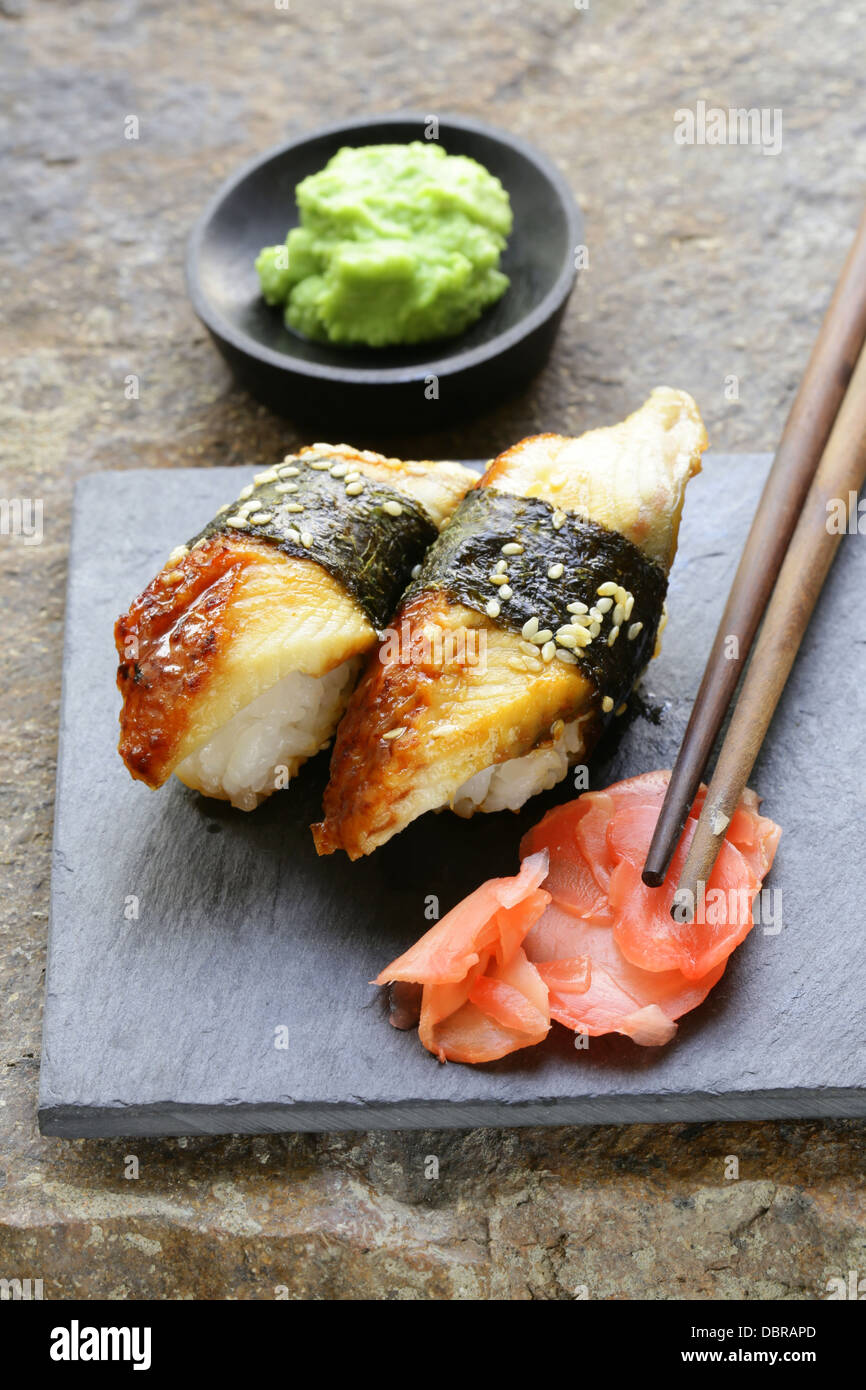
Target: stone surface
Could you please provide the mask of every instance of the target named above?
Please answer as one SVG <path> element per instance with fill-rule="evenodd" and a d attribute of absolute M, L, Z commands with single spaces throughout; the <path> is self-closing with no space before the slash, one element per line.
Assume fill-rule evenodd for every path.
<path fill-rule="evenodd" d="M 678 0 L 638 8 L 613 0 L 578 11 L 565 0 L 446 1 L 407 10 L 395 0 L 327 4 L 168 5 L 130 4 L 4 5 L 0 11 L 6 106 L 0 216 L 8 237 L 0 255 L 0 496 L 43 499 L 46 531 L 39 547 L 0 537 L 4 640 L 0 653 L 2 923 L 0 1275 L 44 1277 L 49 1296 L 273 1297 L 276 1285 L 310 1297 L 569 1297 L 580 1282 L 596 1297 L 816 1297 L 830 1275 L 866 1268 L 863 1240 L 866 1145 L 860 1122 L 641 1127 L 172 1141 L 63 1141 L 38 1137 L 35 1114 L 69 505 L 74 477 L 103 468 L 265 463 L 301 438 L 235 390 L 184 299 L 183 239 L 199 207 L 240 160 L 316 123 L 375 109 L 453 109 L 499 122 L 542 144 L 571 180 L 586 214 L 590 256 L 549 369 L 519 400 L 453 434 L 415 442 L 433 455 L 486 455 L 537 427 L 576 430 L 620 416 L 661 379 L 695 392 L 716 450 L 772 449 L 860 211 L 866 156 L 860 128 L 864 83 L 856 6 L 801 1 L 774 7 L 733 0 L 708 12 Z M 783 153 L 673 145 L 673 111 L 697 102 L 782 108 Z M 725 1155 L 740 1155 L 740 1182 L 725 1181 Z M 124 1180 L 124 1154 L 139 1155 L 140 1178 Z M 139 116 L 139 141 L 123 139 L 126 116 Z M 439 1180 L 424 1178 L 425 1154 L 439 1157 Z M 127 376 L 139 377 L 139 399 L 124 398 Z M 384 430 L 368 444 L 401 448 Z"/>
<path fill-rule="evenodd" d="M 50 948 L 39 1111 L 44 1131 L 68 1136 L 147 1135 L 612 1120 L 866 1116 L 866 1054 L 860 1024 L 866 975 L 857 927 L 866 890 L 861 821 L 862 794 L 853 723 L 821 733 L 819 759 L 808 736 L 830 670 L 837 708 L 853 707 L 866 680 L 866 651 L 842 624 L 813 623 L 751 779 L 784 832 L 756 927 L 706 1004 L 681 1021 L 676 1041 L 662 1049 L 642 1049 L 623 1037 L 592 1039 L 588 1052 L 575 1054 L 572 1034 L 556 1025 L 544 1045 L 481 1068 L 438 1065 L 411 1035 L 388 1027 L 384 997 L 368 982 L 428 928 L 424 907 L 433 893 L 443 914 L 482 881 L 517 869 L 521 836 L 551 807 L 572 795 L 564 784 L 530 802 L 518 816 L 425 816 L 363 862 L 317 858 L 308 826 L 319 817 L 328 753 L 252 816 L 205 800 L 172 781 L 157 794 L 130 779 L 118 756 L 112 618 L 149 579 L 178 541 L 194 534 L 252 476 L 230 469 L 121 472 L 90 476 L 78 486 L 70 561 Z M 592 761 L 593 788 L 673 762 L 704 660 L 769 463 L 769 456 L 707 454 L 702 475 L 688 487 L 661 654 Z M 838 556 L 822 600 L 833 613 L 866 587 L 866 547 L 851 543 Z M 815 816 L 833 855 L 810 853 Z M 149 516 L 148 528 L 127 528 L 129 516 Z M 817 962 L 813 946 L 816 922 L 823 936 Z"/>

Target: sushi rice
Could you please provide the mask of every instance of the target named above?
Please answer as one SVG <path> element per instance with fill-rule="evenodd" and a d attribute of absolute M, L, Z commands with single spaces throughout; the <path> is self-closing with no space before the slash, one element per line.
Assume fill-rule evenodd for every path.
<path fill-rule="evenodd" d="M 454 794 L 449 807 L 459 816 L 469 819 L 476 811 L 493 812 L 507 809 L 516 812 L 533 796 L 551 789 L 567 776 L 569 767 L 583 756 L 585 745 L 583 726 L 592 722 L 592 715 L 585 715 L 566 724 L 552 745 L 483 769 L 461 785 Z"/>
<path fill-rule="evenodd" d="M 328 744 L 351 692 L 361 660 L 354 657 L 319 678 L 294 670 L 242 709 L 215 733 L 208 743 L 192 752 L 174 771 L 183 784 L 207 796 L 229 800 L 236 809 L 253 811 L 265 798 L 296 775 L 301 765 Z"/>

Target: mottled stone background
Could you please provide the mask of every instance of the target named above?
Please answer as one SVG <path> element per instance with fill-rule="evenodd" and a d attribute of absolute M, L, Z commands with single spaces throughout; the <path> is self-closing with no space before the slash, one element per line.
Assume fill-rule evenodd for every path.
<path fill-rule="evenodd" d="M 82 3 L 0 0 L 2 71 L 0 496 L 44 499 L 45 539 L 38 547 L 0 536 L 2 732 L 2 983 L 0 1129 L 0 1277 L 43 1277 L 46 1296 L 272 1298 L 277 1285 L 311 1298 L 569 1298 L 583 1284 L 592 1298 L 818 1298 L 829 1276 L 866 1267 L 863 1126 L 851 1122 L 106 1142 L 42 1140 L 35 1117 L 69 504 L 74 479 L 94 469 L 268 462 L 303 439 L 234 387 L 186 301 L 181 267 L 186 234 L 201 205 L 239 161 L 323 121 L 400 108 L 461 112 L 501 123 L 543 146 L 567 174 L 586 212 L 590 259 L 548 371 L 524 396 L 462 430 L 412 441 L 429 455 L 483 456 L 538 428 L 574 431 L 619 417 L 661 381 L 695 393 L 717 449 L 772 449 L 862 206 L 866 168 L 862 10 L 847 4 L 595 0 L 582 12 L 569 0 L 343 0 L 274 0 Z M 702 98 L 710 104 L 782 108 L 783 152 L 674 145 L 673 112 Z M 385 422 L 367 443 L 400 451 Z M 124 400 L 124 377 L 140 377 L 140 400 Z M 139 117 L 139 141 L 124 140 L 124 117 Z M 739 1156 L 739 1181 L 724 1179 L 727 1155 Z M 126 1154 L 138 1155 L 140 1177 L 124 1178 Z M 725 378 L 739 378 L 739 401 L 725 399 Z M 425 1155 L 439 1158 L 439 1179 L 425 1178 Z"/>

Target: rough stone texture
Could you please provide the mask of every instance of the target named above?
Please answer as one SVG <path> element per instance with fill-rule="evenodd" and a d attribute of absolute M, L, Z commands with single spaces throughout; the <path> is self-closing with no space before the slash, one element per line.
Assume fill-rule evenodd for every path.
<path fill-rule="evenodd" d="M 683 0 L 635 6 L 612 0 L 579 13 L 567 0 L 419 5 L 292 1 L 288 13 L 267 4 L 0 4 L 6 114 L 0 217 L 10 235 L 1 257 L 0 496 L 43 498 L 46 536 L 39 547 L 0 537 L 4 640 L 0 654 L 3 975 L 0 1195 L 0 1276 L 44 1277 L 46 1296 L 272 1297 L 280 1284 L 294 1297 L 569 1297 L 584 1283 L 592 1297 L 815 1298 L 831 1275 L 864 1268 L 864 1127 L 856 1122 L 178 1141 L 141 1143 L 41 1140 L 34 1123 L 69 496 L 74 477 L 101 468 L 269 461 L 299 436 L 235 390 L 184 298 L 181 264 L 185 233 L 203 201 L 242 158 L 318 122 L 378 109 L 458 110 L 502 123 L 543 145 L 569 176 L 586 212 L 590 257 L 550 368 L 528 393 L 466 429 L 412 443 L 430 454 L 481 456 L 538 427 L 574 430 L 619 416 L 660 379 L 693 390 L 717 450 L 772 449 L 859 213 L 866 165 L 858 10 L 820 2 L 758 7 L 741 0 L 700 12 Z M 782 107 L 785 147 L 777 158 L 744 148 L 681 148 L 672 143 L 673 111 L 705 97 L 709 104 Z M 725 1181 L 725 1155 L 740 1155 L 740 1181 Z M 123 140 L 124 117 L 139 115 L 140 140 Z M 140 400 L 124 400 L 124 377 L 140 376 Z M 123 1179 L 127 1153 L 140 1158 L 139 1179 Z M 439 1180 L 424 1178 L 425 1155 L 439 1157 Z M 739 401 L 726 399 L 725 378 L 739 377 Z M 384 430 L 370 444 L 400 449 Z"/>

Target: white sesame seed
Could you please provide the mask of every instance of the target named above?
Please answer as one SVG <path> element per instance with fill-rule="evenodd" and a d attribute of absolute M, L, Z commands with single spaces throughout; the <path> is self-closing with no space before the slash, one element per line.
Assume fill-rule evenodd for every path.
<path fill-rule="evenodd" d="M 553 528 L 558 531 L 564 524 L 567 518 L 566 513 L 556 509 L 553 514 L 552 521 Z"/>
<path fill-rule="evenodd" d="M 608 647 L 612 647 L 617 639 L 620 630 L 619 625 L 615 625 L 611 629 L 608 635 L 607 642 Z"/>
<path fill-rule="evenodd" d="M 596 606 L 592 606 L 589 611 L 589 615 L 592 620 L 597 622 L 601 622 L 603 615 L 601 610 Z"/>
<path fill-rule="evenodd" d="M 548 641 L 541 649 L 541 654 L 542 660 L 546 663 L 552 661 L 556 653 L 556 646 L 552 641 Z"/>
<path fill-rule="evenodd" d="M 507 586 L 508 575 L 492 571 L 489 576 L 490 582 L 499 586 Z"/>
<path fill-rule="evenodd" d="M 555 563 L 548 568 L 547 574 L 549 579 L 558 579 L 564 574 L 564 565 L 561 563 Z"/>
<path fill-rule="evenodd" d="M 501 553 L 504 555 L 518 555 L 523 553 L 524 548 L 521 544 L 514 542 L 504 544 L 501 548 Z"/>
<path fill-rule="evenodd" d="M 403 511 L 403 507 L 399 502 L 389 499 L 382 504 L 382 510 L 390 516 L 397 517 L 401 515 Z"/>
<path fill-rule="evenodd" d="M 586 614 L 588 611 L 588 604 L 579 601 L 567 604 L 567 612 L 574 614 Z"/>
<path fill-rule="evenodd" d="M 288 513 L 296 514 L 303 512 L 304 509 L 303 505 L 297 502 L 290 502 L 285 505 L 284 510 Z"/>
<path fill-rule="evenodd" d="M 269 511 L 257 511 L 249 519 L 254 524 L 263 524 L 271 520 L 273 516 L 273 513 Z"/>
<path fill-rule="evenodd" d="M 217 515 L 220 515 L 228 512 L 233 504 L 231 503 L 227 503 L 218 508 Z"/>
<path fill-rule="evenodd" d="M 532 643 L 538 646 L 542 646 L 551 640 L 553 636 L 552 630 L 548 629 L 544 629 L 539 631 L 537 630 L 531 638 Z"/>
<path fill-rule="evenodd" d="M 306 548 L 310 548 L 313 543 L 313 535 L 307 531 L 302 531 L 300 535 L 301 544 Z"/>
<path fill-rule="evenodd" d="M 287 533 L 289 539 L 295 543 L 300 543 L 301 538 L 300 536 L 300 532 L 293 528 L 288 528 Z"/>
<path fill-rule="evenodd" d="M 279 476 L 275 468 L 272 468 L 254 475 L 254 482 L 259 485 L 276 481 Z"/>
<path fill-rule="evenodd" d="M 522 626 L 522 634 L 523 638 L 528 639 L 538 632 L 539 625 L 539 621 L 537 617 L 533 616 Z"/>
<path fill-rule="evenodd" d="M 599 599 L 593 611 L 596 611 L 602 614 L 604 614 L 611 610 L 613 606 L 613 599 L 608 597 Z"/>
<path fill-rule="evenodd" d="M 634 596 L 630 591 L 627 595 L 624 607 L 624 616 L 627 621 L 631 616 L 634 604 Z"/>
<path fill-rule="evenodd" d="M 359 481 L 353 481 L 346 486 L 346 493 L 350 496 L 358 496 L 363 490 L 363 483 Z"/>
<path fill-rule="evenodd" d="M 238 496 L 238 500 L 242 500 L 250 497 L 254 490 L 253 484 L 249 484 L 241 490 Z"/>
<path fill-rule="evenodd" d="M 622 586 L 618 585 L 616 588 L 614 597 L 617 604 L 624 604 L 627 597 L 627 591 Z"/>
<path fill-rule="evenodd" d="M 590 645 L 592 640 L 592 636 L 585 628 L 577 628 L 574 633 L 576 646 L 579 648 L 584 648 Z"/>
<path fill-rule="evenodd" d="M 336 478 L 343 478 L 349 472 L 349 465 L 345 463 L 337 463 L 332 465 L 329 471 Z"/>
<path fill-rule="evenodd" d="M 186 545 L 179 545 L 172 550 L 168 558 L 167 564 L 173 566 L 177 565 L 188 553 L 188 549 Z"/>
<path fill-rule="evenodd" d="M 599 596 L 614 596 L 618 587 L 615 582 L 608 581 L 598 586 L 596 591 Z"/>
<path fill-rule="evenodd" d="M 612 620 L 613 625 L 617 627 L 621 625 L 624 619 L 624 607 L 622 602 L 617 602 L 617 603 L 613 611 Z"/>
<path fill-rule="evenodd" d="M 560 647 L 556 652 L 556 657 L 561 661 L 567 664 L 577 664 L 577 659 L 573 652 Z"/>
<path fill-rule="evenodd" d="M 412 569 L 410 573 L 410 578 L 416 579 L 420 575 L 421 571 L 421 565 L 419 561 Z"/>
<path fill-rule="evenodd" d="M 557 630 L 555 634 L 557 638 L 562 634 L 567 634 L 572 633 L 576 630 L 573 624 L 562 624 Z"/>
<path fill-rule="evenodd" d="M 600 624 L 597 620 L 593 620 L 588 630 L 592 639 L 599 635 L 601 628 Z"/>
<path fill-rule="evenodd" d="M 227 518 L 226 519 L 226 525 L 230 526 L 234 529 L 245 529 L 248 525 L 247 519 L 243 516 L 238 514 Z"/>
<path fill-rule="evenodd" d="M 571 625 L 589 629 L 595 621 L 589 614 L 577 614 L 573 616 Z"/>
<path fill-rule="evenodd" d="M 561 630 L 557 634 L 557 642 L 562 646 L 569 648 L 575 648 L 578 644 L 578 637 L 574 632 Z"/>
<path fill-rule="evenodd" d="M 602 700 L 602 708 L 603 712 L 608 713 L 612 711 L 614 706 L 613 699 L 609 696 L 605 695 Z"/>
<path fill-rule="evenodd" d="M 406 726 L 399 726 L 385 733 L 382 737 L 387 740 L 392 740 L 398 738 L 406 732 Z"/>
<path fill-rule="evenodd" d="M 507 601 L 511 599 L 513 595 L 513 590 L 507 584 L 500 587 L 499 594 L 500 598 L 504 601 Z"/>
<path fill-rule="evenodd" d="M 285 478 L 296 476 L 300 474 L 300 469 L 294 465 L 282 466 L 277 470 L 280 477 Z"/>
<path fill-rule="evenodd" d="M 491 599 L 485 606 L 485 611 L 490 617 L 494 618 L 500 615 L 501 609 L 500 604 L 495 599 Z"/>
<path fill-rule="evenodd" d="M 627 637 L 629 641 L 633 641 L 639 634 L 643 627 L 643 623 L 639 621 L 630 625 L 627 632 Z"/>
<path fill-rule="evenodd" d="M 352 483 L 360 479 L 361 475 L 360 471 L 356 470 L 352 470 L 346 473 L 345 478 L 346 483 Z"/>
<path fill-rule="evenodd" d="M 329 471 L 331 467 L 331 462 L 328 458 L 322 459 L 318 458 L 314 459 L 308 460 L 309 467 L 316 471 Z"/>
<path fill-rule="evenodd" d="M 284 482 L 278 483 L 275 489 L 275 492 L 280 495 L 289 494 L 298 490 L 298 485 L 292 482 Z"/>
<path fill-rule="evenodd" d="M 494 566 L 494 573 L 506 573 L 508 568 L 506 560 L 498 560 Z"/>

